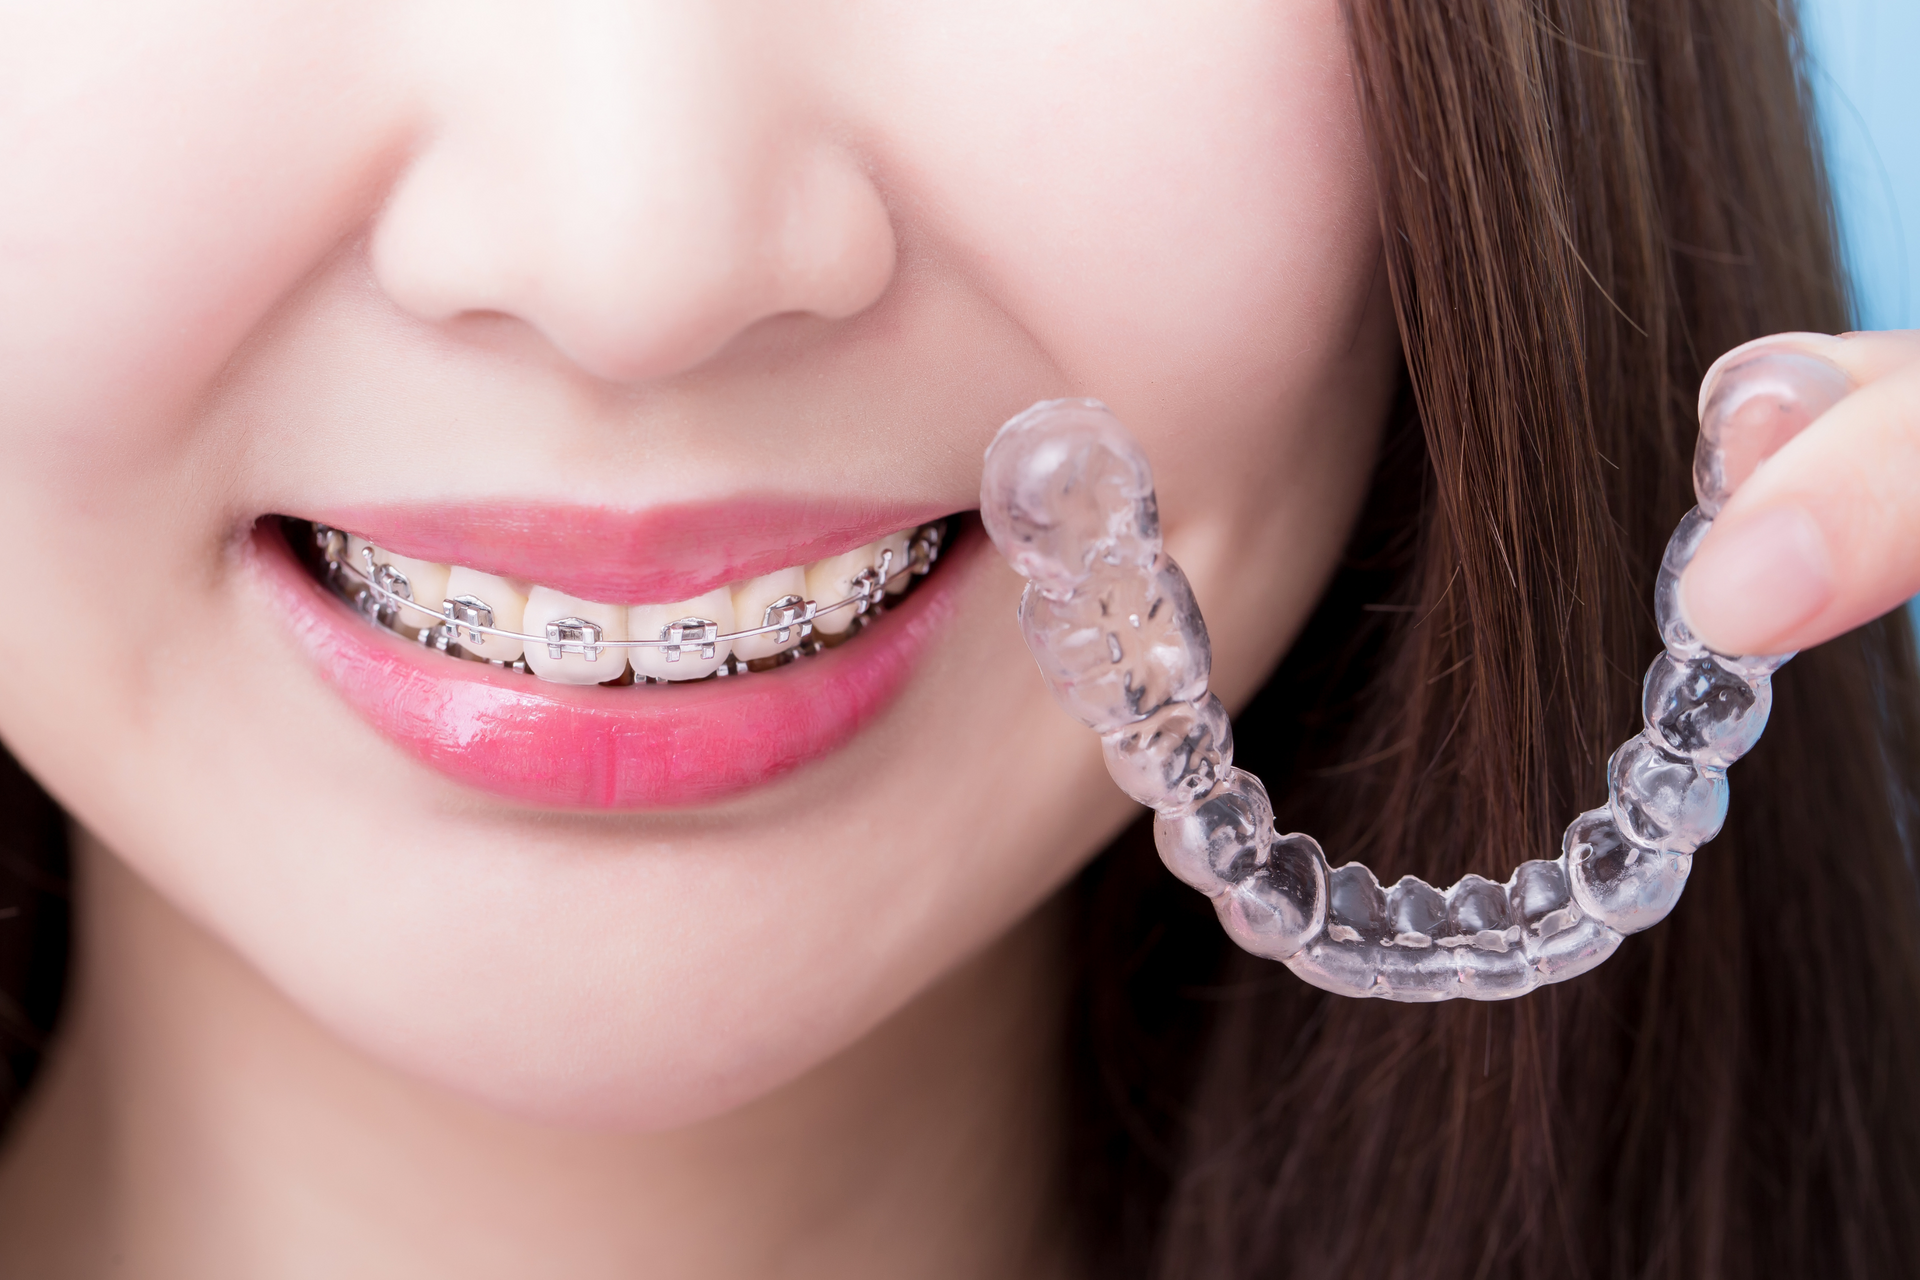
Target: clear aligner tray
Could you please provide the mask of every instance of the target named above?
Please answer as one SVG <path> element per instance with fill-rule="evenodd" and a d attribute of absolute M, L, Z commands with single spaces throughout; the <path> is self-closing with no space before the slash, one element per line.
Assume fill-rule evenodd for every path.
<path fill-rule="evenodd" d="M 1232 731 L 1225 708 L 1208 690 L 1210 650 L 1205 624 L 1185 575 L 1163 550 L 1151 471 L 1138 444 L 1106 407 L 1092 400 L 1044 401 L 1005 424 L 988 450 L 981 498 L 984 526 L 1005 558 L 1029 580 L 1018 612 L 1023 635 L 1054 698 L 1100 735 L 1108 770 L 1123 791 L 1154 810 L 1155 845 L 1170 871 L 1210 898 L 1225 929 L 1240 947 L 1284 963 L 1307 982 L 1338 994 L 1416 1002 L 1509 998 L 1590 970 L 1610 956 L 1625 936 L 1663 920 L 1682 894 L 1697 850 L 1720 830 L 1729 803 L 1726 768 L 1754 746 L 1768 720 L 1772 673 L 1793 655 L 1731 656 L 1709 652 L 1688 630 L 1676 602 L 1679 577 L 1733 489 L 1781 445 L 1851 389 L 1843 374 L 1812 357 L 1774 351 L 1733 365 L 1719 377 L 1703 410 L 1694 481 L 1699 504 L 1683 518 L 1664 552 L 1653 595 L 1664 650 L 1642 681 L 1642 731 L 1615 751 L 1607 767 L 1608 803 L 1574 818 L 1555 857 L 1522 861 L 1503 883 L 1472 874 L 1443 889 L 1410 875 L 1386 886 L 1359 862 L 1333 868 L 1312 836 L 1278 833 L 1267 791 L 1257 777 L 1233 766 Z"/>

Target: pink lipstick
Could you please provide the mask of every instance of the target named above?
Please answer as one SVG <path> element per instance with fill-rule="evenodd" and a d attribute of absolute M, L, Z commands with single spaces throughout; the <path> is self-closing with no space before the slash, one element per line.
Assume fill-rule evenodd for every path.
<path fill-rule="evenodd" d="M 892 702 L 952 609 L 958 564 L 932 576 L 868 625 L 855 641 L 774 671 L 738 678 L 630 688 L 548 685 L 521 673 L 449 657 L 371 625 L 323 588 L 299 563 L 276 521 L 262 521 L 249 543 L 249 563 L 323 677 L 369 724 L 415 759 L 463 784 L 521 804 L 568 810 L 663 810 L 714 802 L 772 781 L 843 746 Z M 687 540 L 628 571 L 601 550 L 576 559 L 543 559 L 568 527 L 606 527 L 603 513 L 576 513 L 556 520 L 549 510 L 536 526 L 540 536 L 512 544 L 506 522 L 449 538 L 393 518 L 365 526 L 409 551 L 442 555 L 551 583 L 557 577 L 600 598 L 667 599 L 765 567 L 858 542 L 870 529 L 899 528 L 902 514 L 867 512 L 757 551 L 737 539 L 702 549 Z M 971 560 L 982 539 L 968 528 L 941 561 Z M 655 538 L 655 549 L 676 545 L 670 538 Z"/>

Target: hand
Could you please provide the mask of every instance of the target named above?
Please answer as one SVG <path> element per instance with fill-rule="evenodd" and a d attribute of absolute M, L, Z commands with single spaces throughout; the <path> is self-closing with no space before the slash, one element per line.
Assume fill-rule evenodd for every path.
<path fill-rule="evenodd" d="M 1723 355 L 1703 379 L 1702 404 L 1706 403 L 1716 377 L 1731 362 L 1765 349 L 1798 351 L 1831 363 L 1850 377 L 1857 388 L 1778 450 L 1732 494 L 1679 582 L 1681 608 L 1694 634 L 1717 652 L 1740 654 L 1778 653 L 1811 647 L 1893 609 L 1920 591 L 1920 330 L 1845 335 L 1784 334 L 1761 339 Z"/>

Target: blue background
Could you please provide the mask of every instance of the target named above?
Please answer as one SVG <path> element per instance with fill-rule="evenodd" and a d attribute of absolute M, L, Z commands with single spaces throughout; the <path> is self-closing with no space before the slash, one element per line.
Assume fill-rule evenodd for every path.
<path fill-rule="evenodd" d="M 1801 16 L 1807 39 L 1809 73 L 1828 150 L 1848 264 L 1854 279 L 1858 326 L 1865 328 L 1920 328 L 1920 0 L 1801 0 Z"/>
<path fill-rule="evenodd" d="M 1857 326 L 1863 328 L 1920 328 L 1920 0 L 1801 0 L 1801 18 L 1807 42 L 1808 66 L 1833 181 L 1847 263 L 1853 279 Z M 1920 631 L 1920 597 L 1908 607 Z"/>

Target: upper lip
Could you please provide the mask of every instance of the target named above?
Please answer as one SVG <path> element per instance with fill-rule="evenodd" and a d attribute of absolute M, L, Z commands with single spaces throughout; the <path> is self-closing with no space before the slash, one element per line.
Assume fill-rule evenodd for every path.
<path fill-rule="evenodd" d="M 477 570 L 552 588 L 576 598 L 610 604 L 671 603 L 695 598 L 714 588 L 854 549 L 885 535 L 935 520 L 951 511 L 931 503 L 878 503 L 845 497 L 762 495 L 633 509 L 503 501 L 339 507 L 300 515 L 358 535 L 388 552 Z"/>

